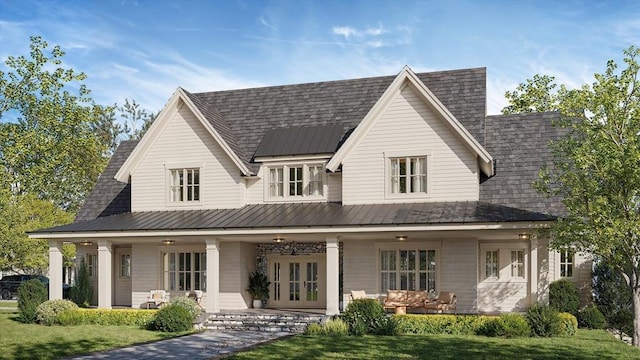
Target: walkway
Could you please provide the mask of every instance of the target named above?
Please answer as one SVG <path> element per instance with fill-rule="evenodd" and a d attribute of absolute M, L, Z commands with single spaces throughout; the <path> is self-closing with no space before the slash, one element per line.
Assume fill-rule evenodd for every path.
<path fill-rule="evenodd" d="M 192 360 L 207 359 L 214 359 L 243 350 L 261 343 L 272 341 L 279 338 L 292 335 L 291 333 L 285 332 L 270 333 L 266 332 L 238 331 L 210 331 L 170 339 L 103 352 L 74 357 L 69 359 L 105 359 L 109 360 L 132 359 L 140 360 L 147 359 L 188 359 Z"/>

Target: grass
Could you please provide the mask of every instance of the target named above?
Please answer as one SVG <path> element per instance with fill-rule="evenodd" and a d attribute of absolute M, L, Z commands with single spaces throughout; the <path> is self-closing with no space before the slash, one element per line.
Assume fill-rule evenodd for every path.
<path fill-rule="evenodd" d="M 23 324 L 16 321 L 17 315 L 16 311 L 0 311 L 0 359 L 13 359 L 17 360 L 36 359 L 58 359 L 71 356 L 122 347 L 137 343 L 142 343 L 174 337 L 181 334 L 173 334 L 143 330 L 133 326 L 110 326 L 92 325 L 70 326 L 47 326 L 32 324 Z"/>
<path fill-rule="evenodd" d="M 17 308 L 17 301 L 13 300 L 0 300 L 0 308 Z"/>
<path fill-rule="evenodd" d="M 299 335 L 281 340 L 235 355 L 230 359 L 277 359 L 290 358 L 313 359 L 440 359 L 444 360 L 477 359 L 516 359 L 520 360 L 547 359 L 587 360 L 622 359 L 640 359 L 640 351 L 615 339 L 611 334 L 601 330 L 579 330 L 575 337 L 502 339 L 479 336 L 431 335 L 341 337 L 331 337 Z"/>

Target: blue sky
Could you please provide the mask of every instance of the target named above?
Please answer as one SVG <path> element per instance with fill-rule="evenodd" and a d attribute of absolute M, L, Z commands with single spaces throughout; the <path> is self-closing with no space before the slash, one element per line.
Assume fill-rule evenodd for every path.
<path fill-rule="evenodd" d="M 547 1 L 482 1 L 466 0 L 438 1 L 308 1 L 206 0 L 190 1 L 138 0 L 62 1 L 0 0 L 0 60 L 4 61 L 8 55 L 28 55 L 29 35 L 40 35 L 51 45 L 60 45 L 66 54 L 64 63 L 88 75 L 86 82 L 96 102 L 104 104 L 122 103 L 125 98 L 134 99 L 148 110 L 159 111 L 179 85 L 191 92 L 219 90 L 397 74 L 405 64 L 417 72 L 479 67 L 487 67 L 488 114 L 496 114 L 505 106 L 504 93 L 537 73 L 551 75 L 571 87 L 593 82 L 593 73 L 605 71 L 606 62 L 611 59 L 621 63 L 623 49 L 640 45 L 640 0 L 620 1 L 557 0 Z"/>

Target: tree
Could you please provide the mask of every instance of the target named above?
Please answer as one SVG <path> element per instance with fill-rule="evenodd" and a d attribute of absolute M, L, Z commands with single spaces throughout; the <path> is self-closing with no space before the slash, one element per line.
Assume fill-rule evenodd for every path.
<path fill-rule="evenodd" d="M 86 263 L 84 258 L 82 258 L 79 268 L 77 270 L 76 284 L 71 288 L 70 293 L 70 299 L 79 306 L 84 307 L 89 307 L 93 297 L 93 288 Z"/>
<path fill-rule="evenodd" d="M 631 290 L 626 281 L 614 267 L 606 262 L 600 261 L 595 266 L 593 276 L 594 276 L 593 287 L 594 301 L 598 308 L 604 315 L 610 328 L 629 334 L 633 331 L 633 320 L 632 297 Z"/>
<path fill-rule="evenodd" d="M 117 108 L 120 114 L 120 116 L 124 121 L 122 128 L 122 133 L 128 136 L 128 140 L 137 139 L 141 138 L 156 118 L 157 114 L 147 112 L 145 109 L 141 109 L 139 104 L 133 99 L 130 103 L 128 99 L 125 99 L 125 103 Z"/>
<path fill-rule="evenodd" d="M 108 144 L 98 138 L 94 131 L 104 110 L 103 106 L 95 105 L 89 96 L 89 91 L 83 83 L 86 75 L 64 67 L 61 59 L 65 54 L 57 45 L 48 52 L 48 44 L 39 37 L 31 37 L 30 58 L 9 56 L 5 63 L 9 69 L 7 73 L 0 71 L 0 164 L 16 194 L 32 194 L 41 199 L 47 199 L 64 209 L 76 211 L 89 193 L 107 161 L 105 155 Z"/>
<path fill-rule="evenodd" d="M 522 83 L 518 85 L 515 91 L 505 93 L 505 98 L 511 103 L 501 111 L 504 114 L 527 113 L 537 112 L 556 111 L 562 98 L 568 93 L 567 89 L 563 84 L 557 92 L 554 91 L 557 86 L 554 82 L 556 77 L 545 75 L 540 75 L 536 74 L 532 79 L 527 79 L 526 83 Z"/>
<path fill-rule="evenodd" d="M 530 108 L 550 109 L 554 103 L 561 115 L 557 125 L 565 130 L 564 136 L 550 144 L 553 155 L 553 163 L 542 169 L 536 186 L 538 190 L 549 196 L 560 196 L 567 211 L 566 215 L 558 219 L 549 229 L 553 247 L 557 249 L 573 244 L 580 251 L 589 253 L 597 260 L 601 260 L 613 265 L 629 287 L 633 295 L 634 323 L 633 343 L 640 348 L 640 108 L 638 78 L 640 52 L 635 46 L 624 51 L 626 68 L 618 72 L 615 61 L 608 61 L 605 74 L 595 74 L 595 83 L 573 90 L 561 87 L 556 97 L 522 93 L 508 100 L 515 110 Z M 550 90 L 554 88 L 548 83 L 542 87 Z M 536 99 L 543 99 L 541 104 L 535 103 Z M 505 112 L 513 111 L 507 107 Z"/>

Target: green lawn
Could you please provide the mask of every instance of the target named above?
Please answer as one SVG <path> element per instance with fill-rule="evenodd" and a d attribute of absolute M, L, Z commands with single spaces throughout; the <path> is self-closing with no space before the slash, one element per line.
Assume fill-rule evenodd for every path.
<path fill-rule="evenodd" d="M 122 347 L 127 345 L 163 339 L 175 336 L 174 334 L 142 330 L 132 326 L 107 326 L 93 325 L 71 326 L 64 327 L 60 326 L 46 326 L 30 324 L 23 324 L 16 321 L 17 312 L 0 311 L 0 359 L 58 359 L 74 355 Z"/>
<path fill-rule="evenodd" d="M 640 351 L 617 340 L 607 332 L 598 330 L 579 330 L 575 337 L 503 339 L 478 336 L 430 335 L 414 335 L 383 337 L 366 336 L 362 337 L 328 337 L 299 335 L 274 342 L 234 356 L 232 359 L 359 359 L 438 359 L 442 360 L 481 359 L 515 359 L 519 360 L 540 359 L 591 359 L 595 360 L 614 359 L 640 359 Z"/>
<path fill-rule="evenodd" d="M 13 300 L 0 300 L 0 308 L 17 308 L 17 301 Z"/>

